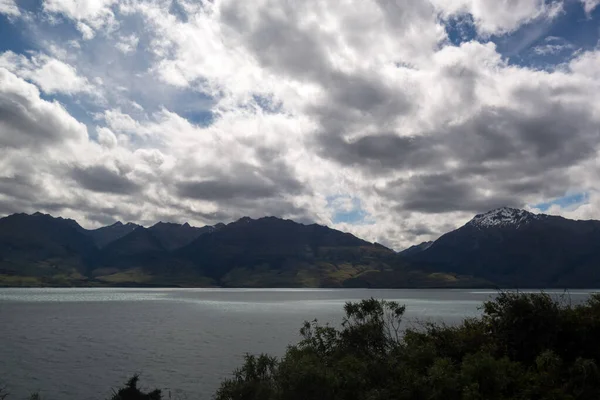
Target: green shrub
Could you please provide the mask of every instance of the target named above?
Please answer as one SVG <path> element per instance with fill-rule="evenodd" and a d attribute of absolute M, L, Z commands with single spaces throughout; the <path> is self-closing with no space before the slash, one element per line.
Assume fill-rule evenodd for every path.
<path fill-rule="evenodd" d="M 397 303 L 372 299 L 346 304 L 344 320 L 340 328 L 320 324 L 316 321 L 304 325 L 301 330 L 302 341 L 288 349 L 281 359 L 265 356 L 246 356 L 244 365 L 236 371 L 233 378 L 224 381 L 215 396 L 216 400 L 353 400 L 424 399 L 435 400 L 582 399 L 600 399 L 600 349 L 597 343 L 600 338 L 600 296 L 594 295 L 584 304 L 574 306 L 565 298 L 554 299 L 546 294 L 529 294 L 502 292 L 493 300 L 484 303 L 482 317 L 467 319 L 457 326 L 429 323 L 400 333 L 399 327 L 405 308 Z"/>
<path fill-rule="evenodd" d="M 161 390 L 157 389 L 147 393 L 142 392 L 137 385 L 139 381 L 139 375 L 135 375 L 129 379 L 125 386 L 116 391 L 110 400 L 161 400 Z"/>

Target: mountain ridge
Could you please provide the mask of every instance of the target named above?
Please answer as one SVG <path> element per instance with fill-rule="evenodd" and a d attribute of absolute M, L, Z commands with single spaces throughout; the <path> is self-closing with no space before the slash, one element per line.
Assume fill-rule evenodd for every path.
<path fill-rule="evenodd" d="M 42 218 L 51 225 L 70 226 L 69 230 L 75 237 L 70 239 L 84 241 L 87 247 L 83 253 L 69 261 L 62 259 L 46 259 L 43 255 L 35 259 L 9 258 L 0 253 L 0 285 L 142 285 L 207 286 L 325 286 L 342 287 L 344 281 L 370 269 L 384 268 L 383 255 L 388 256 L 396 253 L 380 245 L 370 243 L 349 234 L 316 224 L 305 225 L 275 217 L 251 218 L 245 217 L 231 223 L 199 228 L 193 227 L 188 224 L 158 223 L 148 228 L 132 224 L 115 223 L 105 228 L 116 233 L 112 241 L 100 243 L 74 221 L 69 222 L 48 215 Z M 27 220 L 41 217 L 24 214 L 19 218 Z M 72 243 L 67 241 L 60 246 L 72 247 Z M 34 234 L 28 231 L 23 237 Z M 53 245 L 47 234 L 48 244 Z M 38 245 L 44 246 L 43 239 Z"/>
<path fill-rule="evenodd" d="M 158 222 L 150 227 L 118 222 L 95 230 L 86 230 L 75 221 L 40 213 L 11 215 L 0 219 L 0 286 L 140 286 L 317 287 L 587 287 L 600 285 L 600 250 L 596 244 L 600 242 L 600 220 L 574 220 L 505 207 L 476 215 L 462 226 L 441 236 L 435 241 L 418 244 L 398 253 L 380 244 L 366 241 L 351 234 L 317 224 L 304 224 L 271 216 L 254 219 L 246 216 L 230 223 L 197 228 L 185 223 Z"/>
<path fill-rule="evenodd" d="M 407 261 L 431 271 L 451 272 L 459 274 L 470 274 L 495 282 L 498 286 L 529 287 L 579 287 L 591 285 L 600 285 L 600 280 L 596 276 L 600 266 L 600 250 L 596 244 L 600 242 L 600 221 L 592 220 L 572 220 L 561 217 L 544 214 L 535 214 L 528 211 L 503 207 L 476 216 L 464 225 L 441 236 L 425 250 L 401 255 Z"/>

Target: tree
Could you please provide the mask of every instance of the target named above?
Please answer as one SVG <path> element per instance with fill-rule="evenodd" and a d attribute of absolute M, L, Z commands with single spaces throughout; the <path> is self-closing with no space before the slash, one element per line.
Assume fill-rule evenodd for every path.
<path fill-rule="evenodd" d="M 112 397 L 111 400 L 162 400 L 161 390 L 157 389 L 147 393 L 142 392 L 137 386 L 140 377 L 136 374 L 128 380 L 124 387 L 120 388 Z"/>
<path fill-rule="evenodd" d="M 574 306 L 564 298 L 554 299 L 546 294 L 529 294 L 502 292 L 494 300 L 483 303 L 483 317 L 467 319 L 457 326 L 429 323 L 401 332 L 399 327 L 405 310 L 399 303 L 370 299 L 344 305 L 345 317 L 340 328 L 320 324 L 316 321 L 305 323 L 301 330 L 302 341 L 288 349 L 280 360 L 267 356 L 246 356 L 244 364 L 231 379 L 225 380 L 215 396 L 215 400 L 318 400 L 379 400 L 390 399 L 473 400 L 544 399 L 567 400 L 600 398 L 599 350 L 596 341 L 600 334 L 600 296 L 593 296 L 584 304 Z"/>

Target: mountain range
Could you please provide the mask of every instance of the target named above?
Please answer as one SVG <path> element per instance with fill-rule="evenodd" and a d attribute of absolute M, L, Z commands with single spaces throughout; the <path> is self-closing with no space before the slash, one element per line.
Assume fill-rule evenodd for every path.
<path fill-rule="evenodd" d="M 0 219 L 0 286 L 215 286 L 238 287 L 508 287 L 597 287 L 600 283 L 598 267 L 600 260 L 600 221 L 577 221 L 510 208 L 500 208 L 475 217 L 465 225 L 440 237 L 436 241 L 419 244 L 398 253 L 380 244 L 368 242 L 349 234 L 316 224 L 306 225 L 274 217 L 255 219 L 245 217 L 232 223 L 201 227 L 161 222 L 147 228 L 136 224 L 120 222 L 94 230 L 84 229 L 74 220 L 42 214 L 14 214 Z"/>

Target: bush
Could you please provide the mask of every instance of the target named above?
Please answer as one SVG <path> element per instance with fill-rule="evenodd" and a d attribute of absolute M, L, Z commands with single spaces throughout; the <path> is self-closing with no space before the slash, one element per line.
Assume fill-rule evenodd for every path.
<path fill-rule="evenodd" d="M 139 379 L 139 375 L 135 375 L 129 379 L 125 386 L 121 388 L 112 396 L 111 400 L 161 400 L 161 390 L 156 389 L 151 392 L 145 393 L 140 390 L 137 386 Z"/>
<path fill-rule="evenodd" d="M 565 298 L 553 299 L 547 294 L 528 294 L 501 292 L 496 299 L 483 303 L 483 317 L 468 319 L 458 326 L 428 323 L 401 333 L 399 327 L 405 308 L 397 303 L 372 299 L 346 304 L 344 321 L 339 329 L 316 322 L 306 323 L 301 330 L 302 339 L 297 345 L 291 346 L 280 360 L 264 355 L 246 357 L 243 366 L 235 372 L 233 378 L 224 381 L 215 396 L 215 400 L 323 400 L 330 399 L 349 400 L 428 399 L 432 400 L 573 399 L 600 399 L 599 347 L 596 343 L 600 337 L 600 296 L 594 295 L 584 304 L 573 306 Z"/>

